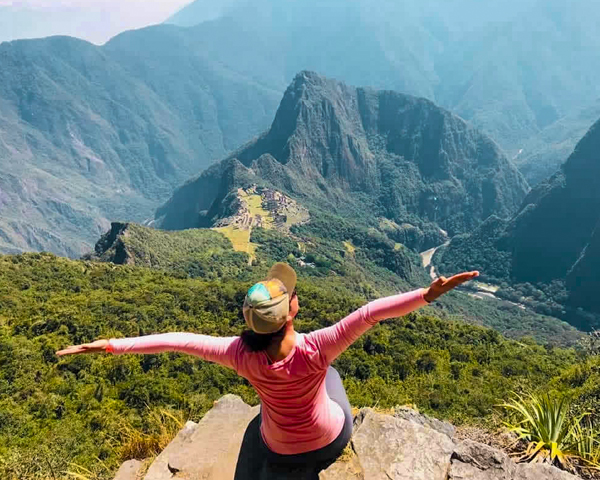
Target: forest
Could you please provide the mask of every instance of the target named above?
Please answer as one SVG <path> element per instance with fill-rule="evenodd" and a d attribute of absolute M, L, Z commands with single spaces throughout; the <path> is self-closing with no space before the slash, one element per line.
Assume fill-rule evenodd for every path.
<path fill-rule="evenodd" d="M 181 331 L 218 335 L 238 335 L 244 328 L 240 305 L 251 282 L 225 279 L 205 281 L 150 268 L 86 261 L 74 261 L 47 254 L 33 253 L 0 257 L 0 469 L 1 478 L 52 478 L 47 472 L 70 472 L 98 480 L 110 479 L 120 462 L 129 458 L 145 458 L 157 453 L 161 445 L 186 419 L 197 420 L 225 393 L 235 393 L 254 405 L 258 400 L 250 385 L 231 371 L 189 356 L 173 353 L 139 356 L 82 356 L 60 359 L 54 352 L 67 346 L 96 339 Z M 573 398 L 574 412 L 597 412 L 600 393 L 600 358 L 590 342 L 569 348 L 541 345 L 530 339 L 510 340 L 491 329 L 440 319 L 425 311 L 384 322 L 370 331 L 337 360 L 335 366 L 342 375 L 352 405 L 385 408 L 409 403 L 424 412 L 456 423 L 496 428 L 504 418 L 496 405 L 509 400 L 514 393 L 538 392 L 566 394 Z M 297 284 L 301 308 L 296 324 L 299 331 L 304 332 L 330 325 L 365 303 L 365 299 L 334 280 L 305 277 Z"/>

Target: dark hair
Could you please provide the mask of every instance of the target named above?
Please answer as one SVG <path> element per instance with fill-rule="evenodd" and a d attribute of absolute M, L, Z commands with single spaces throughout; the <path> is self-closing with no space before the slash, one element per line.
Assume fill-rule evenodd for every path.
<path fill-rule="evenodd" d="M 242 332 L 241 337 L 243 344 L 248 347 L 251 352 L 257 352 L 266 350 L 273 340 L 283 338 L 285 334 L 285 324 L 281 329 L 273 333 L 267 334 L 260 334 L 255 332 L 251 330 L 246 330 Z"/>

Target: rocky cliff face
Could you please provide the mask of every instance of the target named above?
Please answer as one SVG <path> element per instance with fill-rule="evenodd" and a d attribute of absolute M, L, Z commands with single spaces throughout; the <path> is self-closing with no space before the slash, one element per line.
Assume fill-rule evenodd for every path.
<path fill-rule="evenodd" d="M 520 213 L 512 224 L 513 268 L 515 277 L 528 281 L 548 281 L 552 279 L 564 277 L 577 260 L 590 240 L 600 218 L 600 122 L 598 121 L 577 145 L 574 151 L 567 161 L 555 175 L 532 191 L 524 201 Z"/>
<path fill-rule="evenodd" d="M 517 215 L 508 222 L 496 220 L 490 230 L 491 222 L 487 222 L 472 234 L 454 239 L 444 253 L 442 262 L 453 266 L 442 272 L 449 273 L 468 264 L 498 279 L 509 280 L 516 282 L 549 283 L 555 280 L 566 283 L 569 297 L 568 304 L 598 312 L 600 308 L 594 293 L 598 285 L 596 271 L 600 261 L 600 250 L 598 234 L 598 225 L 600 220 L 600 122 L 598 120 L 578 144 L 572 154 L 556 174 L 538 185 L 527 195 Z"/>
<path fill-rule="evenodd" d="M 351 87 L 310 72 L 299 73 L 285 93 L 270 130 L 219 164 L 209 169 L 177 191 L 171 200 L 157 212 L 159 223 L 163 228 L 176 229 L 203 226 L 215 221 L 217 206 L 230 190 L 246 182 L 264 182 L 297 197 L 306 205 L 337 210 L 340 214 L 355 218 L 359 216 L 374 218 L 376 213 L 400 224 L 411 223 L 426 229 L 459 233 L 473 228 L 490 215 L 509 216 L 515 211 L 528 190 L 526 182 L 492 140 L 468 125 L 461 119 L 425 100 L 393 92 Z"/>
<path fill-rule="evenodd" d="M 577 480 L 575 476 L 547 465 L 516 464 L 504 453 L 486 445 L 467 440 L 462 441 L 455 438 L 453 426 L 400 408 L 394 415 L 381 414 L 369 409 L 362 409 L 355 418 L 353 436 L 348 452 L 318 476 L 322 480 Z M 265 463 L 255 440 L 259 433 L 257 417 L 260 408 L 247 406 L 238 396 L 226 395 L 196 424 L 189 421 L 173 441 L 154 461 L 143 477 L 144 480 L 167 480 L 175 478 L 214 480 L 243 480 L 310 479 L 303 470 L 275 470 Z M 141 478 L 141 464 L 135 460 L 123 465 L 115 480 L 136 480 Z"/>

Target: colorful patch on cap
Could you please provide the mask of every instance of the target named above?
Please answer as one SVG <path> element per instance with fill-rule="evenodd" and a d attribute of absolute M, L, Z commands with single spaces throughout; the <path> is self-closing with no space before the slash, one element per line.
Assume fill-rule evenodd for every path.
<path fill-rule="evenodd" d="M 276 279 L 272 279 L 257 283 L 248 290 L 247 299 L 250 305 L 255 306 L 259 305 L 264 302 L 271 300 L 285 294 L 286 292 L 285 287 L 282 282 Z"/>

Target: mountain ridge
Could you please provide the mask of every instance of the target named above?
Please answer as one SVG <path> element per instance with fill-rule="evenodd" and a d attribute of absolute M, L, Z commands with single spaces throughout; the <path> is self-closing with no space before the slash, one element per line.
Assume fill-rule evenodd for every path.
<path fill-rule="evenodd" d="M 164 27 L 125 34 L 102 47 L 69 37 L 14 41 L 0 44 L 0 56 L 3 66 L 0 76 L 0 164 L 4 173 L 0 174 L 4 215 L 0 223 L 1 246 L 11 251 L 46 250 L 76 258 L 87 251 L 112 220 L 120 219 L 141 222 L 152 216 L 153 210 L 170 195 L 173 189 L 200 168 L 252 136 L 253 129 L 258 133 L 267 123 L 264 105 L 275 104 L 275 94 L 264 87 L 248 83 L 188 51 L 173 58 L 172 51 L 182 45 L 178 35 L 166 34 L 180 28 Z M 245 110 L 254 112 L 238 122 L 236 116 Z"/>
<path fill-rule="evenodd" d="M 401 223 L 415 223 L 434 236 L 422 245 L 408 245 L 414 248 L 430 245 L 443 237 L 440 227 L 452 234 L 470 229 L 492 213 L 507 216 L 517 207 L 528 188 L 524 179 L 500 151 L 494 142 L 457 117 L 426 100 L 394 92 L 351 87 L 311 72 L 303 71 L 297 75 L 285 93 L 270 129 L 259 137 L 181 187 L 167 203 L 157 210 L 156 225 L 169 230 L 210 225 L 220 203 L 230 190 L 240 183 L 262 181 L 282 190 L 315 207 L 338 210 L 342 216 L 352 210 L 375 213 Z"/>
<path fill-rule="evenodd" d="M 508 281 L 514 284 L 525 283 L 542 285 L 542 290 L 547 290 L 549 298 L 560 304 L 571 307 L 574 321 L 587 328 L 591 326 L 585 318 L 579 318 L 575 311 L 581 306 L 599 314 L 600 308 L 593 293 L 597 283 L 593 272 L 598 261 L 598 232 L 600 201 L 598 186 L 600 179 L 600 121 L 599 119 L 578 143 L 573 152 L 556 173 L 536 186 L 526 197 L 517 214 L 511 220 L 496 220 L 493 232 L 486 236 L 481 227 L 473 233 L 453 240 L 443 253 L 440 260 L 446 274 L 459 269 L 467 263 L 488 273 L 491 278 L 497 281 Z"/>

